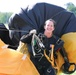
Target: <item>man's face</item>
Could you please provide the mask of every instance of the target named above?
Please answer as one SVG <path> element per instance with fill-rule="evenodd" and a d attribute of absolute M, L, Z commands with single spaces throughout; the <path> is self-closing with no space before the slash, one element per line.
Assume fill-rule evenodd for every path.
<path fill-rule="evenodd" d="M 47 21 L 45 26 L 44 27 L 45 31 L 49 32 L 53 32 L 54 30 L 54 23 L 51 21 Z"/>

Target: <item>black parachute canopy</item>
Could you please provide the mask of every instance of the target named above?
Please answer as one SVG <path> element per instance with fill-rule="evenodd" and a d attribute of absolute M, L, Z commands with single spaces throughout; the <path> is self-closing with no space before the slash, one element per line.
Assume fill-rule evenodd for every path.
<path fill-rule="evenodd" d="M 9 36 L 9 31 L 3 23 L 0 23 L 0 39 L 6 44 L 11 45 L 7 47 L 13 48 L 16 49 L 18 47 L 14 45 L 16 45 L 14 41 L 13 43 L 13 39 L 12 41 Z M 12 47 L 12 46 L 13 46 L 14 47 Z"/>
<path fill-rule="evenodd" d="M 9 32 L 3 23 L 0 23 L 0 38 L 3 42 L 4 40 L 4 43 L 12 45 L 12 42 L 9 36 Z"/>
<path fill-rule="evenodd" d="M 44 26 L 44 22 L 48 19 L 52 18 L 53 19 L 56 21 L 56 25 L 54 34 L 60 37 L 64 34 L 70 32 L 76 32 L 76 18 L 74 14 L 70 12 L 69 12 L 65 9 L 61 7 L 47 3 L 43 3 L 44 2 L 40 3 L 37 3 L 31 6 L 32 5 L 30 5 L 25 8 L 21 8 L 20 11 L 21 12 L 16 13 L 10 17 L 9 22 L 9 29 L 11 30 L 10 35 L 13 41 L 18 42 L 19 42 L 20 39 L 22 35 L 25 35 L 26 33 L 25 31 L 29 32 L 29 30 L 34 29 L 38 30 L 37 31 L 37 33 L 42 32 L 44 31 L 43 26 Z M 12 30 L 22 30 L 22 32 L 17 32 Z"/>

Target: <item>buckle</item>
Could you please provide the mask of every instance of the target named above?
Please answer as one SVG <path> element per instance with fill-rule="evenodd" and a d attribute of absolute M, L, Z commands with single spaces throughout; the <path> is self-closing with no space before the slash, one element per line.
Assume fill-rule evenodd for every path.
<path fill-rule="evenodd" d="M 58 45 L 65 43 L 60 39 L 58 39 L 56 43 Z"/>

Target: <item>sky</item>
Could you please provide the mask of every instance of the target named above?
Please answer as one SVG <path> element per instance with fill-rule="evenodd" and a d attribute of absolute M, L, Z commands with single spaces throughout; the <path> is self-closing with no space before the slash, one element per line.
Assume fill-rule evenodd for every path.
<path fill-rule="evenodd" d="M 41 0 L 43 1 L 39 0 L 0 0 L 0 12 L 17 12 L 20 8 L 21 7 L 25 7 L 29 4 L 32 4 L 36 2 L 46 2 L 60 6 L 64 8 L 66 8 L 65 4 L 71 2 L 76 6 L 76 0 Z"/>

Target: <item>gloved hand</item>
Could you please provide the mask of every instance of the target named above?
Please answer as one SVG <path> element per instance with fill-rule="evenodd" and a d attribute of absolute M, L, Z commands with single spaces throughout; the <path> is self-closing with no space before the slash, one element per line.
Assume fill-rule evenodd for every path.
<path fill-rule="evenodd" d="M 29 43 L 27 44 L 31 43 L 33 33 L 34 34 L 36 34 L 36 30 L 34 29 L 30 31 L 29 34 L 25 35 L 22 36 L 20 40 L 21 41 L 25 43 Z"/>
<path fill-rule="evenodd" d="M 34 29 L 30 31 L 29 34 L 36 34 L 37 33 L 35 29 Z"/>
<path fill-rule="evenodd" d="M 26 34 L 28 35 L 23 35 L 20 40 L 21 41 L 24 43 L 29 43 L 27 44 L 31 43 L 32 35 L 34 34 Z"/>

